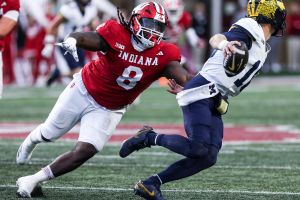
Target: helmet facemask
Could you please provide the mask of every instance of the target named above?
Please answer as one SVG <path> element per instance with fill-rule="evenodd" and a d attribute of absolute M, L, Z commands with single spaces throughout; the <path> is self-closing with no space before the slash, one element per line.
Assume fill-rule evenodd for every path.
<path fill-rule="evenodd" d="M 159 44 L 162 39 L 163 38 L 166 25 L 156 20 L 147 18 L 142 18 L 139 20 L 135 19 L 135 23 L 137 23 L 139 28 L 135 34 L 134 35 L 139 41 L 145 45 L 145 47 L 149 48 L 153 47 L 157 44 Z"/>
<path fill-rule="evenodd" d="M 146 49 L 151 48 L 160 43 L 163 38 L 166 26 L 167 20 L 167 15 L 163 7 L 157 3 L 153 2 L 149 2 L 147 3 L 141 4 L 134 9 L 131 16 L 130 21 L 130 31 L 132 32 L 132 36 L 135 41 L 133 41 L 134 48 L 137 50 L 142 51 Z M 135 46 L 138 45 L 138 48 Z"/>

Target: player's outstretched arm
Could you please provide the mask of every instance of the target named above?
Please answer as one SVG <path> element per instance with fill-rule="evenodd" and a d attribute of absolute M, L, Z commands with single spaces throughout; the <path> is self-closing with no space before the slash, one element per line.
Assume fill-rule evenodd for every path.
<path fill-rule="evenodd" d="M 62 43 L 57 43 L 56 45 L 61 47 L 66 50 L 66 53 L 70 53 L 74 58 L 76 62 L 79 62 L 79 60 L 77 52 L 77 47 L 87 50 L 92 51 L 98 51 L 107 52 L 107 51 L 109 47 L 106 41 L 96 32 L 75 32 L 70 34 L 66 37 Z"/>
<path fill-rule="evenodd" d="M 109 45 L 107 43 L 97 32 L 93 31 L 94 32 L 77 32 L 71 33 L 68 37 L 74 38 L 76 41 L 76 46 L 83 49 L 91 51 L 101 51 L 105 52 L 109 49 Z"/>
<path fill-rule="evenodd" d="M 163 75 L 167 78 L 170 79 L 174 79 L 179 85 L 184 86 L 186 82 L 188 82 L 193 76 L 185 69 L 182 66 L 178 61 L 173 61 L 169 63 L 165 70 Z"/>

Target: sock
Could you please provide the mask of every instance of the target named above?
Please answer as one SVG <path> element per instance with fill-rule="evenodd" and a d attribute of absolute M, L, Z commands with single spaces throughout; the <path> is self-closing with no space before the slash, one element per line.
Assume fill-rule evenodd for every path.
<path fill-rule="evenodd" d="M 160 178 L 156 173 L 155 175 L 154 175 L 150 177 L 144 181 L 142 181 L 146 184 L 148 184 L 160 186 L 162 184 L 163 184 Z"/>
<path fill-rule="evenodd" d="M 32 178 L 34 178 L 37 182 L 41 182 L 50 180 L 54 178 L 55 178 L 49 165 L 43 168 L 39 171 L 33 175 L 32 174 Z"/>

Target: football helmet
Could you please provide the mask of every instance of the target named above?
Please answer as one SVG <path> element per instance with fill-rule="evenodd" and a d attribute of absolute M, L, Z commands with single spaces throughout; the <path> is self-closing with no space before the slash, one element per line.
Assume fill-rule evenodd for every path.
<path fill-rule="evenodd" d="M 247 7 L 247 13 L 248 17 L 252 18 L 258 22 L 258 23 L 267 24 L 271 24 L 272 26 L 275 30 L 272 36 L 282 36 L 286 26 L 285 20 L 287 12 L 283 3 L 282 0 L 249 0 Z"/>
<path fill-rule="evenodd" d="M 132 33 L 134 38 L 137 43 L 133 44 L 139 45 L 139 49 L 144 50 L 153 47 L 157 44 L 159 44 L 163 37 L 164 33 L 167 23 L 168 18 L 165 9 L 159 4 L 155 2 L 147 2 L 139 5 L 134 8 L 131 15 L 129 23 L 129 28 Z"/>
<path fill-rule="evenodd" d="M 163 5 L 167 12 L 169 19 L 169 20 L 172 25 L 173 26 L 177 24 L 182 16 L 184 9 L 184 5 L 183 0 L 164 0 L 163 3 Z"/>

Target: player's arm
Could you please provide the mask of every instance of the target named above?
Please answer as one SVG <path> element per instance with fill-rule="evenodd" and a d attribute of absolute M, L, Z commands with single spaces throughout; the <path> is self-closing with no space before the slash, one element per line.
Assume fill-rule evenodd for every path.
<path fill-rule="evenodd" d="M 4 38 L 5 36 L 11 32 L 16 25 L 18 20 L 19 14 L 19 5 L 16 1 L 12 10 L 10 10 L 4 14 L 0 20 L 0 39 Z"/>
<path fill-rule="evenodd" d="M 67 37 L 70 38 L 74 38 L 76 41 L 76 46 L 83 49 L 91 51 L 98 51 L 107 52 L 109 48 L 109 46 L 105 40 L 95 31 L 91 32 L 76 32 L 72 33 Z"/>
<path fill-rule="evenodd" d="M 54 44 L 56 40 L 56 37 L 58 30 L 59 25 L 63 23 L 65 20 L 65 18 L 60 14 L 58 14 L 51 22 L 49 27 L 46 30 L 47 35 L 46 35 L 44 39 L 44 43 L 45 45 L 43 50 L 42 51 L 42 55 L 47 58 L 51 57 L 54 48 Z"/>
<path fill-rule="evenodd" d="M 2 17 L 0 20 L 0 39 L 4 38 L 5 36 L 11 32 L 16 25 L 17 23 L 18 22 L 10 18 L 6 17 Z"/>
<path fill-rule="evenodd" d="M 49 27 L 46 29 L 47 35 L 51 35 L 56 36 L 57 34 L 59 25 L 63 23 L 66 20 L 63 15 L 59 14 L 51 21 L 51 22 Z"/>
<path fill-rule="evenodd" d="M 240 42 L 236 41 L 228 41 L 225 35 L 223 34 L 216 34 L 210 38 L 209 42 L 212 47 L 212 48 L 222 50 L 220 51 L 224 51 L 224 57 L 229 56 L 234 53 L 235 53 L 235 47 L 233 46 L 234 44 L 241 45 Z"/>
<path fill-rule="evenodd" d="M 73 56 L 76 62 L 78 62 L 79 61 L 77 51 L 77 47 L 87 50 L 92 51 L 98 51 L 107 52 L 109 48 L 109 46 L 107 42 L 96 32 L 75 32 L 70 34 L 66 37 L 62 43 L 58 43 L 56 44 L 64 49 Z"/>
<path fill-rule="evenodd" d="M 167 78 L 170 79 L 174 79 L 179 85 L 184 86 L 186 82 L 187 82 L 194 76 L 190 74 L 189 74 L 187 70 L 183 68 L 181 64 L 177 61 L 173 61 L 169 63 L 166 68 L 163 75 Z"/>

